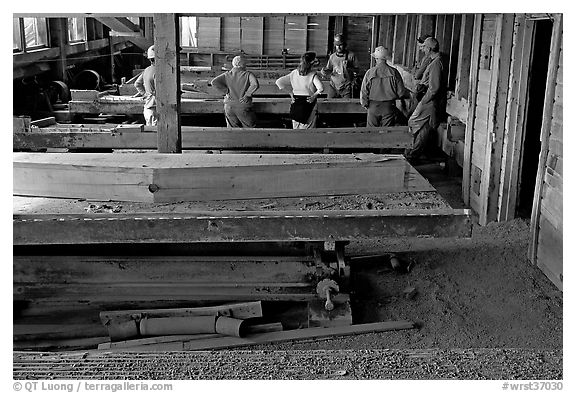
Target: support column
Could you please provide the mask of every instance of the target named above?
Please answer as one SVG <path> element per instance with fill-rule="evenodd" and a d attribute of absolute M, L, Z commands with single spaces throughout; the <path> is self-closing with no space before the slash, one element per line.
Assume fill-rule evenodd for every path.
<path fill-rule="evenodd" d="M 158 117 L 158 153 L 182 153 L 182 146 L 180 111 L 180 64 L 179 53 L 180 47 L 179 18 L 177 14 L 171 13 L 163 13 L 153 15 L 155 36 L 154 41 L 155 51 L 156 97 Z"/>

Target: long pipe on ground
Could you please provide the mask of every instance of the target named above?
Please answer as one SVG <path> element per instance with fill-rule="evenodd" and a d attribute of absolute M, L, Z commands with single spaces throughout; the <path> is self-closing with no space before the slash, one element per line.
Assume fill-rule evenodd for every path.
<path fill-rule="evenodd" d="M 196 334 L 217 333 L 232 336 L 241 337 L 245 335 L 244 320 L 213 315 L 213 316 L 172 317 L 162 318 L 145 318 L 140 321 L 140 335 L 145 336 L 187 335 Z"/>

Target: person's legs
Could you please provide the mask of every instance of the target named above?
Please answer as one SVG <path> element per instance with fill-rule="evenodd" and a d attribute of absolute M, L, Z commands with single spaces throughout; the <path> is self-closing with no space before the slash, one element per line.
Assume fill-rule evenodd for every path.
<path fill-rule="evenodd" d="M 379 107 L 378 103 L 374 101 L 370 101 L 368 109 L 367 118 L 367 127 L 379 127 L 380 125 L 380 116 L 378 112 Z"/>
<path fill-rule="evenodd" d="M 420 157 L 424 152 L 428 144 L 430 133 L 431 128 L 428 122 L 425 122 L 422 126 L 414 135 L 413 145 L 412 148 L 408 149 L 405 154 L 407 159 L 416 159 Z"/>
<path fill-rule="evenodd" d="M 158 121 L 158 117 L 155 108 L 144 108 L 143 112 L 145 120 L 147 126 L 156 126 Z"/>
<path fill-rule="evenodd" d="M 241 123 L 242 127 L 251 128 L 256 128 L 256 116 L 254 112 L 253 111 L 251 106 L 245 106 L 243 107 L 238 109 L 237 113 L 237 117 Z"/>
<path fill-rule="evenodd" d="M 236 112 L 235 108 L 231 105 L 225 105 L 224 107 L 227 126 L 229 128 L 241 128 L 242 124 L 237 115 Z"/>
<path fill-rule="evenodd" d="M 309 117 L 305 127 L 303 127 L 307 129 L 312 128 L 316 128 L 317 114 L 317 103 L 316 103 Z"/>

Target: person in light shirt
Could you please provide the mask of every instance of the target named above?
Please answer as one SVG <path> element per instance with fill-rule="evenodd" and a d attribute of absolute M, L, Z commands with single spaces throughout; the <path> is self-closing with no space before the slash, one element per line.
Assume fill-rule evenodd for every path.
<path fill-rule="evenodd" d="M 293 129 L 303 129 L 316 128 L 317 114 L 317 98 L 323 91 L 323 85 L 321 81 L 313 67 L 318 64 L 315 52 L 306 52 L 301 57 L 299 66 L 288 74 L 276 80 L 276 84 L 280 89 L 288 92 L 291 97 L 290 115 L 292 120 Z"/>

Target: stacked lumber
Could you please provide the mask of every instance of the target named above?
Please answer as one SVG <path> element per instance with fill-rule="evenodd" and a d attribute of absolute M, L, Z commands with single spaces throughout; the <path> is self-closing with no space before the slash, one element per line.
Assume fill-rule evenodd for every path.
<path fill-rule="evenodd" d="M 353 154 L 346 155 L 275 154 L 261 155 L 240 154 L 218 155 L 190 154 L 168 155 L 155 153 L 143 154 L 122 154 L 90 153 L 85 154 L 13 153 L 14 195 L 147 202 L 169 202 L 341 195 L 401 192 L 408 191 L 434 191 L 433 187 L 400 155 Z"/>

